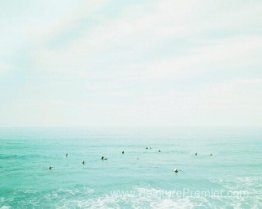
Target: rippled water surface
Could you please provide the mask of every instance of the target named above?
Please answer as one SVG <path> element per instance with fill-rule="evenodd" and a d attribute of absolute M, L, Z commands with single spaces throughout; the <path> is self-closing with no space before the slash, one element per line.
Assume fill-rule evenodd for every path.
<path fill-rule="evenodd" d="M 193 209 L 207 208 L 262 209 L 262 132 L 257 129 L 191 129 L 187 128 L 175 129 L 124 129 L 120 128 L 90 129 L 13 129 L 0 129 L 0 209 L 15 208 L 178 208 Z M 108 160 L 102 161 L 100 156 L 106 156 Z M 178 175 L 173 172 L 174 168 L 179 170 Z M 81 164 L 84 159 L 85 165 Z M 50 165 L 53 169 L 49 170 Z"/>

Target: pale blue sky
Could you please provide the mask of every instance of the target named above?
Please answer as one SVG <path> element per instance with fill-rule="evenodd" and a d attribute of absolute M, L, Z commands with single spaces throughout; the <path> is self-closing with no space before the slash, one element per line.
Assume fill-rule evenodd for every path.
<path fill-rule="evenodd" d="M 23 0 L 0 0 L 0 126 L 138 126 L 258 126 L 262 126 L 262 0 L 182 0 L 89 0 Z"/>

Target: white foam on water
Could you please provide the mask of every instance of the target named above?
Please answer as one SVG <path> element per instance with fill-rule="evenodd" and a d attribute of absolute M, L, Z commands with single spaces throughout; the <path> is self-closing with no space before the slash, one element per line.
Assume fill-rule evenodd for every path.
<path fill-rule="evenodd" d="M 141 209 L 159 209 L 157 208 L 166 209 L 188 209 L 203 208 L 224 209 L 228 208 L 239 209 L 247 208 L 258 209 L 262 209 L 262 204 L 260 199 L 256 199 L 251 196 L 236 197 L 222 196 L 187 196 L 183 197 L 175 195 L 177 191 L 169 191 L 160 189 L 152 188 L 137 188 L 127 191 L 118 191 L 112 192 L 104 195 L 98 196 L 94 196 L 90 197 L 88 194 L 76 199 L 61 199 L 58 204 L 56 208 L 60 209 L 77 208 L 86 209 L 84 208 L 93 209 L 120 209 L 124 208 Z"/>
<path fill-rule="evenodd" d="M 239 198 L 244 199 L 242 198 L 248 199 L 248 197 L 252 197 L 254 201 L 256 196 L 257 197 L 262 196 L 262 178 L 258 177 L 235 177 L 237 178 L 232 178 L 214 179 L 210 182 L 219 183 L 226 193 L 230 196 L 234 198 Z"/>
<path fill-rule="evenodd" d="M 261 197 L 255 197 L 251 195 L 243 196 L 229 196 L 225 195 L 219 196 L 191 195 L 187 194 L 182 196 L 178 194 L 179 191 L 154 188 L 150 187 L 146 188 L 137 187 L 130 190 L 119 190 L 104 194 L 98 194 L 93 189 L 86 187 L 81 188 L 67 189 L 59 189 L 46 194 L 42 197 L 38 194 L 31 199 L 21 203 L 28 208 L 43 208 L 50 207 L 60 209 L 68 209 L 73 208 L 86 209 L 120 209 L 124 208 L 137 209 L 181 209 L 197 209 L 201 208 L 224 209 L 230 208 L 235 209 L 262 209 L 262 202 Z M 0 209 L 10 209 L 7 202 L 2 200 L 2 208 L 0 204 Z"/>
<path fill-rule="evenodd" d="M 235 209 L 249 208 L 256 209 L 261 209 L 262 207 L 262 178 L 260 177 L 237 177 L 233 178 L 227 177 L 229 178 L 217 179 L 212 181 L 220 184 L 223 188 L 225 192 L 224 193 L 229 195 L 222 198 L 225 202 L 229 202 L 231 207 Z"/>
<path fill-rule="evenodd" d="M 169 191 L 154 189 L 141 188 L 137 188 L 130 191 L 119 191 L 113 192 L 103 196 L 96 197 L 84 199 L 74 200 L 68 200 L 65 202 L 61 202 L 57 208 L 61 209 L 78 207 L 77 208 L 103 209 L 133 208 L 135 209 L 146 208 L 159 209 L 157 208 L 166 209 L 174 209 L 172 208 L 181 209 L 193 209 L 195 205 L 191 201 L 189 198 L 174 198 Z"/>
<path fill-rule="evenodd" d="M 10 209 L 12 207 L 8 206 L 4 206 L 0 207 L 0 209 Z"/>
<path fill-rule="evenodd" d="M 11 201 L 11 200 L 7 198 L 1 197 L 0 198 L 0 209 L 9 209 L 12 207 L 5 204 L 9 204 L 7 203 Z"/>

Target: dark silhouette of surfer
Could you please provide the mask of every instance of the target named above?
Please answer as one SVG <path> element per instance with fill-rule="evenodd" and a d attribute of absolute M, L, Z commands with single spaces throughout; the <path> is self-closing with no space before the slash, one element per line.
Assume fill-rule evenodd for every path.
<path fill-rule="evenodd" d="M 101 160 L 107 160 L 109 158 L 107 158 L 103 156 L 102 155 Z"/>
<path fill-rule="evenodd" d="M 183 170 L 176 169 L 172 170 L 177 174 L 181 171 Z"/>

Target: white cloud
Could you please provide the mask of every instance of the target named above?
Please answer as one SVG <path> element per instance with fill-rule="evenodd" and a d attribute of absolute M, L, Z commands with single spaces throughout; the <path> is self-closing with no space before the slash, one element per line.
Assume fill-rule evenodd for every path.
<path fill-rule="evenodd" d="M 17 77 L 23 75 L 20 81 L 18 77 L 10 82 L 19 82 L 14 88 L 19 88 L 20 92 L 14 103 L 0 103 L 2 111 L 1 118 L 9 118 L 3 124 L 73 125 L 90 124 L 124 124 L 131 125 L 136 123 L 151 125 L 163 124 L 168 125 L 190 125 L 257 124 L 261 124 L 261 78 L 254 79 L 262 64 L 260 58 L 262 43 L 260 32 L 262 3 L 253 1 L 248 3 L 238 3 L 238 1 L 199 1 L 193 0 L 181 1 L 175 0 L 153 1 L 148 4 L 138 3 L 134 6 L 128 6 L 115 16 L 105 15 L 101 12 L 107 4 L 107 0 L 93 1 L 82 1 L 81 5 L 46 20 L 45 17 L 32 18 L 28 23 L 18 26 L 5 47 L 16 58 L 12 64 L 21 69 Z M 206 82 L 203 86 L 196 86 L 203 80 L 197 80 L 203 75 L 214 72 L 221 76 L 220 80 L 215 78 L 213 83 Z M 244 68 L 249 78 L 239 80 L 238 71 Z M 76 31 L 80 33 L 71 37 L 63 44 L 62 36 Z M 0 72 L 13 68 L 12 66 L 0 64 Z M 19 64 L 27 59 L 30 64 L 29 68 Z M 256 69 L 256 74 L 251 73 L 251 67 Z M 62 45 L 56 46 L 56 42 L 61 41 Z M 10 48 L 11 40 L 16 40 Z M 188 84 L 191 78 L 193 84 Z M 188 81 L 185 85 L 181 82 Z M 227 73 L 231 74 L 228 79 Z"/>
<path fill-rule="evenodd" d="M 259 17 L 258 12 L 262 4 L 256 3 L 255 11 L 253 5 L 244 6 L 240 8 L 231 6 L 231 10 L 227 11 L 220 10 L 216 11 L 215 7 L 220 5 L 218 1 L 211 5 L 205 1 L 201 2 L 192 0 L 183 2 L 167 0 L 169 1 L 159 1 L 151 6 L 131 7 L 123 11 L 122 16 L 117 19 L 102 20 L 98 26 L 82 32 L 82 36 L 71 42 L 66 48 L 58 49 L 51 49 L 43 45 L 38 48 L 35 59 L 37 69 L 52 72 L 78 74 L 82 76 L 92 74 L 94 70 L 105 70 L 108 68 L 117 70 L 122 69 L 128 69 L 132 71 L 144 71 L 142 68 L 153 71 L 150 76 L 155 77 L 162 76 L 167 77 L 174 72 L 176 73 L 195 72 L 196 64 L 198 68 L 206 67 L 213 67 L 209 64 L 229 65 L 227 66 L 235 65 L 237 60 L 238 65 L 245 64 L 252 59 L 248 54 L 251 51 L 257 50 L 256 44 L 261 45 L 261 39 L 251 34 L 249 37 L 233 37 L 219 39 L 207 37 L 207 40 L 200 37 L 204 34 L 214 30 L 221 30 L 225 29 L 238 30 L 240 26 L 238 23 L 244 22 L 246 28 L 255 17 Z M 136 59 L 155 50 L 167 40 L 181 39 L 190 40 L 196 45 L 185 50 L 189 50 L 183 55 L 176 55 L 169 59 L 148 60 L 149 64 L 138 65 L 134 63 Z M 109 58 L 111 66 L 103 65 L 104 62 L 107 63 Z M 70 28 L 70 21 L 64 24 Z M 122 58 L 127 59 L 126 63 L 121 62 Z M 134 72 L 135 76 L 141 72 Z M 243 59 L 244 56 L 249 56 L 247 59 Z M 213 15 L 210 20 L 209 15 Z M 170 71 L 170 67 L 175 68 Z"/>
<path fill-rule="evenodd" d="M 151 63 L 142 67 L 147 70 L 145 72 L 145 77 L 156 79 L 171 79 L 180 78 L 189 75 L 193 75 L 216 70 L 221 71 L 237 71 L 240 67 L 259 66 L 262 64 L 259 56 L 262 52 L 262 37 L 240 37 L 242 38 L 229 39 L 221 40 L 217 42 L 213 43 L 209 43 L 209 45 L 192 49 L 188 54 L 172 58 L 168 60 L 164 60 L 159 63 Z"/>
<path fill-rule="evenodd" d="M 28 25 L 24 26 L 26 27 L 27 35 L 28 35 L 32 38 L 34 43 L 38 44 L 40 44 L 35 46 L 40 47 L 41 47 L 41 45 L 46 43 L 49 40 L 56 36 L 59 36 L 59 34 L 64 33 L 69 30 L 74 30 L 76 25 L 80 25 L 82 20 L 88 17 L 92 20 L 95 12 L 101 7 L 102 7 L 106 4 L 107 0 L 91 0 L 89 1 L 80 1 L 80 2 L 77 8 L 67 11 L 66 15 L 62 15 L 55 18 L 51 21 L 45 21 L 41 24 Z"/>

